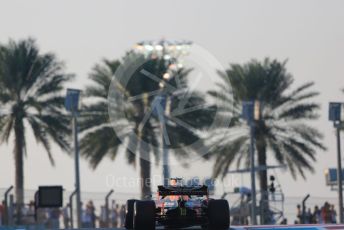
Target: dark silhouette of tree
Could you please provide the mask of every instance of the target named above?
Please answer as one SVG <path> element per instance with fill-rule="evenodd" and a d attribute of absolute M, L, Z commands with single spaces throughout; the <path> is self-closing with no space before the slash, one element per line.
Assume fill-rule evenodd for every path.
<path fill-rule="evenodd" d="M 214 167 L 214 176 L 225 176 L 230 166 L 236 163 L 237 167 L 250 165 L 249 145 L 250 141 L 247 125 L 241 118 L 241 101 L 258 100 L 262 107 L 260 119 L 254 122 L 255 128 L 254 137 L 258 166 L 267 167 L 267 160 L 272 158 L 280 164 L 287 166 L 292 176 L 296 178 L 298 174 L 305 178 L 305 171 L 314 172 L 313 164 L 316 160 L 317 150 L 326 150 L 322 142 L 322 134 L 307 122 L 318 118 L 319 104 L 311 101 L 319 93 L 311 90 L 314 83 L 306 83 L 291 91 L 293 76 L 287 72 L 286 63 L 275 60 L 266 59 L 262 62 L 254 60 L 242 65 L 234 64 L 224 73 L 220 73 L 223 82 L 218 85 L 218 90 L 209 92 L 213 96 L 217 96 L 218 100 L 222 100 L 224 104 L 229 105 L 220 110 L 233 116 L 229 129 L 225 127 L 214 132 L 223 136 L 214 134 L 211 152 L 216 159 Z M 268 188 L 267 170 L 262 170 L 258 172 L 260 188 L 263 202 L 267 200 Z"/>
<path fill-rule="evenodd" d="M 8 44 L 0 44 L 0 103 L 1 107 L 0 124 L 0 143 L 8 142 L 12 133 L 14 138 L 15 180 L 15 192 L 17 207 L 18 219 L 20 224 L 21 215 L 20 209 L 24 201 L 24 156 L 27 152 L 26 149 L 27 145 L 26 138 L 28 128 L 31 128 L 36 141 L 44 147 L 52 165 L 54 165 L 54 161 L 51 150 L 51 144 L 56 143 L 64 151 L 68 150 L 67 134 L 69 134 L 68 121 L 67 117 L 63 115 L 64 102 L 64 98 L 61 94 L 64 83 L 68 82 L 73 76 L 65 73 L 63 64 L 51 53 L 41 54 L 38 47 L 33 39 L 27 39 L 16 42 L 11 39 Z"/>
<path fill-rule="evenodd" d="M 115 106 L 116 108 L 116 113 L 112 115 L 112 122 L 122 126 L 122 130 L 126 133 L 122 139 L 125 138 L 129 141 L 125 145 L 128 163 L 135 166 L 137 160 L 139 160 L 141 181 L 146 183 L 141 183 L 141 195 L 143 198 L 151 194 L 150 180 L 151 176 L 151 152 L 155 157 L 158 163 L 161 153 L 160 148 L 162 135 L 159 122 L 156 116 L 152 115 L 144 124 L 142 122 L 156 95 L 149 94 L 160 90 L 159 82 L 163 79 L 163 75 L 167 70 L 163 60 L 157 58 L 155 59 L 144 60 L 142 65 L 132 73 L 122 73 L 122 78 L 118 81 L 115 89 L 126 95 L 122 104 L 115 100 L 108 105 L 108 90 L 113 77 L 121 63 L 120 61 L 116 61 L 104 60 L 101 64 L 97 64 L 93 69 L 90 75 L 93 84 L 87 87 L 85 97 L 93 99 L 93 102 L 87 104 L 84 109 L 86 115 L 82 118 L 80 127 L 84 135 L 81 141 L 81 151 L 84 157 L 89 160 L 90 164 L 95 169 L 105 156 L 115 159 L 118 153 L 119 146 L 123 144 L 120 139 L 114 131 L 108 113 L 108 106 Z M 202 141 L 194 130 L 190 130 L 179 124 L 169 117 L 167 117 L 166 128 L 170 141 L 169 149 L 178 157 L 184 159 L 188 156 L 192 149 L 188 146 L 196 141 Z M 196 129 L 200 129 L 210 123 L 214 114 L 214 108 L 210 107 L 206 108 L 201 108 L 189 113 L 183 113 L 176 116 L 180 120 L 188 124 Z M 205 103 L 201 93 L 193 92 L 188 99 L 185 106 L 188 108 L 201 103 Z M 191 70 L 180 69 L 177 73 L 179 80 L 179 85 L 187 89 L 187 75 Z M 177 107 L 181 99 L 175 96 L 171 103 L 171 110 Z M 142 70 L 154 75 L 159 79 L 152 80 L 145 75 Z M 138 57 L 133 54 L 129 54 L 122 62 L 127 62 L 131 58 L 144 58 Z M 175 78 L 172 77 L 168 84 L 176 86 Z M 130 72 L 131 68 L 122 70 Z M 137 98 L 132 101 L 131 98 Z M 125 117 L 121 116 L 125 113 Z"/>

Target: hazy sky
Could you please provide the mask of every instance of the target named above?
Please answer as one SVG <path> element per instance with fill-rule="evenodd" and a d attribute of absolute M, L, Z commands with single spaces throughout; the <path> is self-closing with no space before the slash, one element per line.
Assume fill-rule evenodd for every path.
<path fill-rule="evenodd" d="M 255 1 L 201 1 L 197 0 L 179 1 L 89 1 L 85 0 L 75 1 L 64 0 L 56 1 L 18 1 L 14 0 L 8 1 L 0 0 L 0 42 L 7 42 L 9 38 L 18 39 L 30 36 L 36 38 L 42 52 L 51 51 L 57 54 L 60 59 L 64 60 L 68 71 L 77 74 L 77 81 L 69 85 L 81 88 L 87 82 L 87 75 L 94 64 L 104 58 L 120 58 L 135 42 L 147 39 L 158 39 L 162 37 L 169 39 L 185 39 L 193 41 L 207 49 L 226 67 L 231 63 L 243 63 L 253 58 L 260 59 L 267 57 L 283 60 L 288 59 L 287 69 L 295 76 L 295 87 L 305 82 L 316 81 L 315 88 L 322 93 L 317 99 L 322 104 L 321 117 L 315 124 L 325 134 L 325 141 L 328 151 L 318 153 L 315 174 L 307 174 L 307 182 L 301 179 L 295 181 L 286 173 L 277 173 L 287 196 L 302 196 L 308 191 L 314 196 L 331 197 L 337 195 L 325 186 L 324 168 L 336 166 L 335 134 L 331 123 L 327 121 L 328 101 L 344 101 L 344 94 L 339 91 L 344 85 L 344 1 L 269 0 Z M 34 189 L 40 184 L 62 184 L 71 191 L 74 182 L 73 159 L 60 152 L 58 148 L 54 149 L 56 168 L 51 168 L 47 157 L 41 147 L 37 147 L 33 137 L 28 137 L 28 156 L 25 162 L 25 187 Z M 107 191 L 106 175 L 137 177 L 138 171 L 126 165 L 122 153 L 115 162 L 105 160 L 96 171 L 90 170 L 86 162 L 81 161 L 82 189 L 89 191 Z M 7 187 L 13 183 L 14 175 L 12 149 L 13 140 L 8 147 L 4 145 L 0 147 L 0 188 Z M 211 174 L 211 164 L 198 163 L 187 169 L 173 169 L 172 174 L 176 176 L 203 176 Z M 152 173 L 160 175 L 160 169 L 155 169 Z M 249 180 L 244 177 L 244 182 L 249 186 Z M 114 189 L 124 191 L 123 187 Z"/>

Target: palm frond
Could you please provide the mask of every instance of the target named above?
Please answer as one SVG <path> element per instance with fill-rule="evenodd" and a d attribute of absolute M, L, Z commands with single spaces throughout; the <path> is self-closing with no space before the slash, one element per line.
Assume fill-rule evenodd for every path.
<path fill-rule="evenodd" d="M 302 104 L 298 104 L 282 112 L 279 115 L 278 119 L 289 119 L 293 120 L 300 119 L 309 119 L 307 120 L 317 119 L 319 116 L 316 111 L 321 108 L 320 107 L 318 104 L 312 103 L 308 104 L 304 103 Z"/>
<path fill-rule="evenodd" d="M 48 155 L 50 162 L 54 167 L 55 163 L 54 159 L 52 155 L 51 148 L 48 137 L 45 134 L 44 130 L 42 130 L 42 127 L 40 123 L 36 121 L 34 117 L 29 117 L 28 120 L 29 124 L 30 124 L 35 138 L 37 142 L 38 143 L 43 145 Z"/>
<path fill-rule="evenodd" d="M 4 143 L 4 142 L 8 143 L 8 141 L 14 126 L 14 117 L 10 116 L 12 115 L 9 115 L 2 117 L 1 122 L 1 127 L 0 132 L 1 130 L 0 137 L 0 143 Z"/>
<path fill-rule="evenodd" d="M 87 133 L 80 141 L 80 151 L 82 156 L 86 158 L 89 162 L 91 167 L 95 169 L 104 158 L 105 156 L 109 156 L 112 160 L 116 158 L 118 152 L 118 148 L 121 143 L 120 139 L 116 135 L 111 127 L 105 127 L 96 131 Z"/>

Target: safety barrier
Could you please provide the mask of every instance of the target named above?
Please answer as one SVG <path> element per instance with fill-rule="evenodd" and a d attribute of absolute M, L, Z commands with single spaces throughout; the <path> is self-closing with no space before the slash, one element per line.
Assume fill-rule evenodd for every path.
<path fill-rule="evenodd" d="M 9 227 L 5 226 L 4 227 L 0 227 L 0 230 L 45 230 L 45 227 L 42 225 L 29 225 L 25 226 L 13 226 Z"/>
<path fill-rule="evenodd" d="M 344 229 L 344 225 L 286 225 L 284 226 L 252 226 L 236 227 L 232 227 L 231 230 L 276 230 L 274 229 L 283 230 L 291 229 L 294 230 L 342 230 Z"/>
<path fill-rule="evenodd" d="M 241 226 L 243 227 L 237 226 L 233 226 L 229 229 L 231 230 L 289 230 L 287 229 L 296 230 L 342 230 L 344 229 L 344 225 L 290 225 L 286 226 Z M 25 226 L 7 227 L 0 227 L 0 230 L 45 230 L 47 229 L 43 226 L 37 225 L 33 225 L 29 226 Z M 117 230 L 114 228 L 95 228 L 97 229 L 106 230 Z M 82 229 L 79 230 L 95 230 L 95 229 L 89 228 L 82 228 Z M 74 230 L 78 230 L 80 229 L 72 229 Z M 118 230 L 120 230 L 119 227 Z"/>

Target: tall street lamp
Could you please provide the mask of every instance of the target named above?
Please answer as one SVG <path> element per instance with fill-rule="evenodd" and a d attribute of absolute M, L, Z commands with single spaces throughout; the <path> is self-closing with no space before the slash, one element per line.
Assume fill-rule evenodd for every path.
<path fill-rule="evenodd" d="M 66 110 L 70 112 L 72 116 L 73 130 L 74 153 L 75 165 L 75 189 L 76 193 L 77 223 L 77 227 L 81 229 L 81 202 L 80 181 L 80 177 L 79 156 L 78 133 L 77 119 L 79 108 L 79 99 L 80 93 L 81 91 L 77 89 L 67 89 L 67 94 L 65 100 L 65 106 Z"/>
<path fill-rule="evenodd" d="M 338 193 L 338 197 L 339 219 L 340 223 L 344 223 L 343 210 L 343 184 L 342 163 L 340 139 L 340 131 L 344 117 L 344 103 L 332 102 L 330 102 L 329 107 L 329 120 L 333 122 L 334 127 L 336 128 L 337 144 L 337 175 Z"/>
<path fill-rule="evenodd" d="M 182 67 L 182 63 L 179 63 L 179 58 L 188 54 L 188 51 L 192 43 L 188 41 L 168 41 L 163 39 L 159 41 L 145 41 L 137 43 L 134 49 L 137 52 L 145 55 L 145 57 L 152 58 L 158 57 L 162 59 L 164 63 L 166 70 L 163 74 L 161 82 L 159 84 L 161 91 L 160 95 L 156 96 L 155 101 L 152 105 L 152 107 L 158 106 L 152 109 L 157 110 L 158 114 L 159 121 L 161 124 L 162 140 L 163 154 L 162 152 L 163 168 L 163 184 L 167 185 L 170 178 L 169 157 L 168 145 L 170 144 L 166 128 L 166 121 L 165 116 L 169 115 L 170 109 L 168 105 L 171 104 L 172 97 L 168 93 L 164 91 L 165 84 L 173 78 L 173 72 Z"/>
<path fill-rule="evenodd" d="M 255 225 L 257 224 L 256 211 L 256 192 L 255 171 L 255 157 L 254 150 L 255 140 L 254 136 L 255 128 L 255 120 L 259 120 L 260 114 L 260 108 L 261 110 L 260 103 L 257 101 L 243 101 L 242 106 L 242 116 L 247 122 L 250 128 L 250 166 L 251 188 L 252 203 L 251 208 L 251 224 Z"/>

